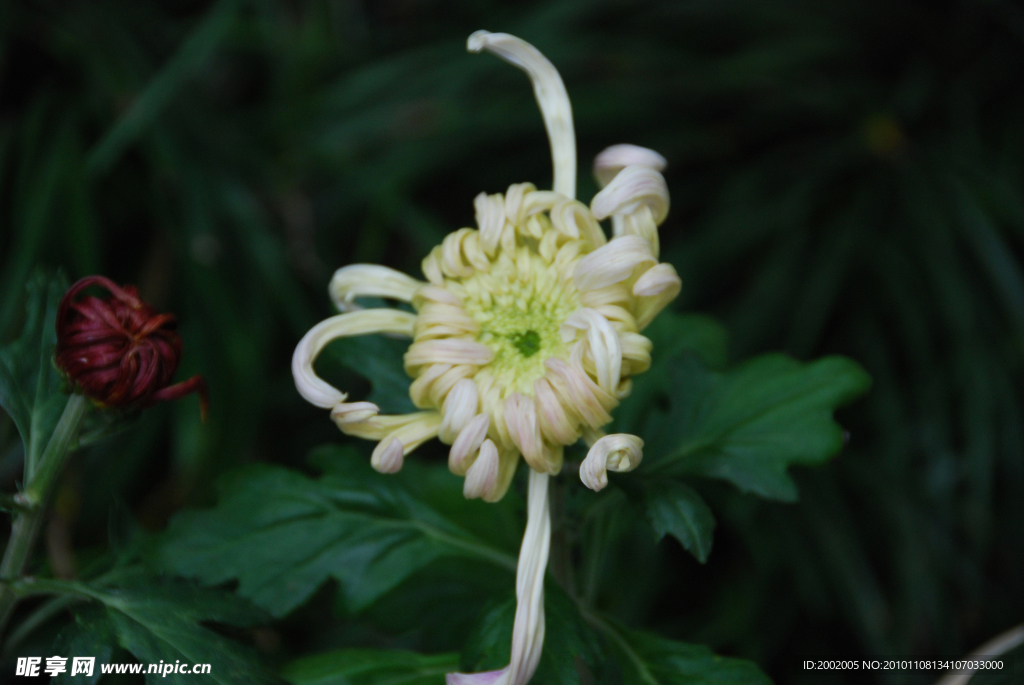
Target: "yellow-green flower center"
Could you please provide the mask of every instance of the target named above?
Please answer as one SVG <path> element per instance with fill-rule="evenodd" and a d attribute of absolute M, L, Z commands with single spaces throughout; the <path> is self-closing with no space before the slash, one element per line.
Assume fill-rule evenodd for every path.
<path fill-rule="evenodd" d="M 462 282 L 466 295 L 464 303 L 465 310 L 481 325 L 477 340 L 494 350 L 494 361 L 480 369 L 480 373 L 490 374 L 503 389 L 503 395 L 516 391 L 532 396 L 534 382 L 545 375 L 544 361 L 553 356 L 568 359 L 570 349 L 561 339 L 560 328 L 571 313 L 580 307 L 579 296 L 571 281 L 563 283 L 554 267 L 536 253 L 522 248 L 514 261 L 502 255 L 489 271 L 476 273 Z"/>

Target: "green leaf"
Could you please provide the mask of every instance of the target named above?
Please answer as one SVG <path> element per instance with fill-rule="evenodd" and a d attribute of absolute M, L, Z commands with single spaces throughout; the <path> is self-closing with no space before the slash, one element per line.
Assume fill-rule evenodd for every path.
<path fill-rule="evenodd" d="M 629 396 L 615 412 L 615 432 L 637 433 L 649 410 L 650 405 L 665 393 L 667 376 L 679 356 L 688 353 L 696 356 L 709 368 L 719 370 L 726 366 L 728 358 L 727 349 L 728 337 L 724 327 L 711 317 L 693 314 L 684 315 L 665 310 L 642 332 L 653 344 L 651 369 L 633 379 L 633 389 Z"/>
<path fill-rule="evenodd" d="M 111 662 L 117 639 L 105 610 L 98 606 L 89 606 L 75 611 L 75 621 L 59 632 L 52 649 L 52 654 L 68 657 L 66 671 L 51 678 L 51 685 L 94 685 L 102 675 L 99 664 Z M 71 676 L 72 656 L 94 656 L 96 660 L 92 676 L 77 675 Z"/>
<path fill-rule="evenodd" d="M 238 579 L 238 593 L 279 617 L 301 604 L 329 577 L 340 581 L 348 607 L 355 612 L 367 607 L 409 576 L 440 557 L 455 556 L 487 561 L 514 573 L 517 559 L 494 545 L 497 536 L 489 537 L 471 532 L 428 503 L 430 493 L 417 493 L 413 484 L 430 485 L 431 478 L 421 477 L 427 469 L 409 463 L 397 477 L 375 473 L 360 455 L 331 446 L 317 451 L 314 460 L 331 471 L 317 481 L 278 466 L 256 465 L 243 468 L 222 483 L 222 498 L 214 510 L 180 512 L 171 522 L 159 551 L 160 562 L 171 571 L 212 585 Z M 461 504 L 458 512 L 470 512 L 473 519 L 502 518 L 501 506 L 474 501 Z M 448 473 L 444 482 L 450 496 L 458 490 L 458 479 Z"/>
<path fill-rule="evenodd" d="M 658 359 L 667 360 L 685 351 L 690 351 L 700 358 L 709 368 L 722 369 L 728 364 L 728 335 L 724 326 L 712 317 L 698 314 L 680 314 L 665 310 L 642 332 L 654 344 L 654 354 Z"/>
<path fill-rule="evenodd" d="M 280 679 L 261 666 L 255 657 L 227 638 L 202 625 L 207 622 L 244 627 L 263 622 L 267 616 L 242 600 L 228 593 L 202 589 L 183 582 L 160 582 L 132 568 L 107 584 L 90 584 L 45 580 L 55 592 L 62 590 L 98 601 L 101 608 L 93 604 L 80 611 L 76 621 L 77 631 L 71 626 L 59 636 L 58 643 L 74 649 L 99 649 L 89 642 L 121 645 L 144 664 L 168 663 L 211 664 L 211 673 L 206 676 L 211 682 L 232 685 L 239 683 L 268 684 L 279 683 Z M 166 675 L 147 675 L 147 683 L 194 683 L 194 675 L 172 674 Z M 97 655 L 97 672 L 104 653 L 91 651 L 69 653 L 60 655 Z"/>
<path fill-rule="evenodd" d="M 754 663 L 740 659 L 722 657 L 714 654 L 707 647 L 672 641 L 646 632 L 630 630 L 601 620 L 601 628 L 618 655 L 625 685 L 770 685 L 771 681 Z"/>
<path fill-rule="evenodd" d="M 573 601 L 558 587 L 549 583 L 545 588 L 545 641 L 537 671 L 530 681 L 531 685 L 578 685 L 581 681 L 579 668 L 584 667 L 593 671 L 601 667 L 600 648 L 596 636 L 580 615 Z M 505 601 L 495 604 L 484 615 L 477 629 L 466 642 L 460 664 L 460 671 L 467 673 L 492 671 L 503 668 L 510 662 L 511 640 L 516 607 L 515 597 L 511 597 Z"/>
<path fill-rule="evenodd" d="M 383 413 L 406 413 L 416 411 L 408 393 L 411 380 L 404 370 L 404 355 L 409 345 L 408 340 L 398 340 L 379 335 L 339 338 L 327 345 L 320 357 L 329 364 L 331 358 L 370 382 L 372 389 L 366 400 L 377 404 Z"/>
<path fill-rule="evenodd" d="M 445 681 L 444 674 L 458 669 L 458 656 L 454 654 L 425 655 L 399 650 L 343 649 L 298 659 L 286 665 L 281 674 L 294 685 L 442 685 Z"/>
<path fill-rule="evenodd" d="M 652 478 L 646 479 L 630 474 L 616 479 L 653 528 L 658 541 L 667 534 L 673 536 L 702 563 L 706 562 L 711 550 L 715 520 L 711 510 L 701 496 L 692 488 L 677 480 L 668 478 L 658 479 Z"/>
<path fill-rule="evenodd" d="M 52 361 L 56 340 L 55 320 L 58 304 L 67 288 L 66 280 L 61 274 L 48 279 L 42 272 L 37 272 L 27 285 L 26 321 L 20 338 L 0 348 L 0 405 L 11 416 L 25 446 L 26 464 L 29 471 L 42 453 L 67 401 L 67 395 L 62 392 L 62 381 Z"/>
<path fill-rule="evenodd" d="M 652 406 L 639 434 L 645 439 L 645 452 L 650 458 L 640 473 L 646 477 L 684 475 L 700 475 L 728 480 L 741 489 L 769 498 L 791 501 L 797 499 L 796 487 L 786 471 L 790 464 L 814 465 L 826 461 L 840 450 L 844 441 L 843 429 L 832 419 L 833 411 L 862 395 L 870 387 L 870 377 L 853 361 L 836 355 L 805 364 L 779 353 L 757 357 L 725 373 L 711 370 L 693 355 L 686 354 L 676 359 L 661 382 L 668 406 L 664 411 Z"/>

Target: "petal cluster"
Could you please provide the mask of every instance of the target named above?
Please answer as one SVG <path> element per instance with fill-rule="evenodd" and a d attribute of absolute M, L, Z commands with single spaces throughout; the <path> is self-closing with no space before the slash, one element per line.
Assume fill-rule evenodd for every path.
<path fill-rule="evenodd" d="M 477 227 L 455 230 L 423 260 L 424 283 L 381 266 L 357 265 L 340 268 L 331 281 L 331 296 L 344 312 L 316 326 L 301 342 L 294 357 L 297 385 L 310 402 L 329 409 L 342 432 L 379 441 L 372 463 L 381 471 L 395 471 L 413 448 L 435 436 L 450 446 L 450 470 L 467 478 L 466 495 L 496 501 L 506 492 L 520 454 L 535 471 L 554 474 L 561 470 L 563 449 L 583 437 L 596 441 L 619 401 L 630 393 L 631 377 L 650 367 L 651 344 L 641 331 L 679 291 L 680 281 L 671 265 L 658 262 L 657 223 L 665 217 L 669 197 L 659 170 L 638 163 L 619 169 L 590 207 L 553 191 L 539 191 L 531 184 L 514 184 L 504 194 L 480 195 L 475 200 Z M 374 332 L 409 335 L 413 338 L 405 357 L 405 369 L 414 380 L 410 388 L 411 401 L 422 411 L 402 417 L 380 416 L 376 406 L 365 402 L 347 403 L 347 396 L 316 377 L 311 361 L 331 338 Z M 411 303 L 415 313 L 392 310 L 358 310 L 357 296 L 382 296 Z M 621 232 L 607 240 L 596 217 L 619 217 Z"/>

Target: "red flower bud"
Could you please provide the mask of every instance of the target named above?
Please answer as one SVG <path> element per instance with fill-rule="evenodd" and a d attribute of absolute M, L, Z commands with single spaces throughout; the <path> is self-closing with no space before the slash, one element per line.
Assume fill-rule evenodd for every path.
<path fill-rule="evenodd" d="M 182 352 L 182 342 L 176 331 L 176 318 L 170 314 L 161 314 L 138 297 L 138 289 L 131 285 L 119 286 L 103 276 L 89 276 L 72 285 L 60 302 L 56 321 L 57 337 L 56 363 L 78 390 L 101 405 L 119 408 L 142 408 L 161 401 L 176 399 L 193 392 L 199 392 L 202 416 L 205 420 L 207 405 L 206 383 L 199 374 L 176 385 L 168 385 L 176 372 Z M 76 301 L 78 294 L 91 285 L 103 286 L 113 296 L 104 300 L 90 295 Z"/>

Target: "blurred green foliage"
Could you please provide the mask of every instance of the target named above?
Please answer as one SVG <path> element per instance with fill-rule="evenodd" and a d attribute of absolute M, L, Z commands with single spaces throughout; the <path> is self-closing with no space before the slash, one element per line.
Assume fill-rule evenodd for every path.
<path fill-rule="evenodd" d="M 1021 620 L 1024 607 L 1024 452 L 1021 351 L 1024 340 L 1024 115 L 1024 10 L 1007 0 L 585 2 L 573 0 L 503 4 L 495 2 L 199 0 L 66 2 L 29 0 L 0 6 L 0 342 L 22 331 L 24 286 L 36 264 L 61 267 L 74 278 L 96 272 L 139 285 L 145 298 L 178 315 L 186 348 L 181 376 L 203 372 L 212 390 L 211 420 L 201 426 L 194 399 L 152 409 L 129 431 L 77 455 L 57 502 L 81 570 L 116 538 L 107 522 L 112 506 L 156 531 L 182 506 L 213 503 L 215 478 L 244 463 L 267 461 L 304 469 L 308 449 L 343 437 L 294 392 L 288 365 L 292 348 L 307 328 L 330 312 L 325 288 L 333 268 L 352 262 L 380 262 L 418 276 L 418 262 L 446 232 L 472 223 L 472 196 L 526 180 L 547 186 L 550 161 L 539 115 L 523 75 L 491 58 L 465 54 L 464 38 L 478 28 L 515 33 L 534 43 L 558 66 L 573 101 L 582 169 L 605 145 L 631 141 L 666 155 L 673 208 L 662 230 L 663 258 L 675 264 L 685 284 L 677 309 L 714 314 L 725 323 L 732 360 L 779 348 L 802 360 L 840 353 L 862 362 L 875 381 L 868 398 L 839 415 L 850 441 L 842 457 L 824 468 L 791 470 L 801 495 L 798 504 L 767 503 L 706 478 L 686 482 L 718 519 L 713 551 L 702 567 L 669 537 L 659 544 L 627 506 L 567 531 L 593 543 L 580 561 L 581 589 L 619 622 L 754 660 L 778 682 L 929 682 L 921 672 L 805 674 L 802 659 L 959 655 Z M 296 612 L 267 629 L 240 635 L 277 662 L 344 645 L 455 651 L 462 645 L 400 625 L 387 603 L 443 619 L 451 602 L 479 606 L 486 594 L 451 581 L 437 563 L 357 617 L 324 586 Z M 23 454 L 12 421 L 0 415 L 0 486 L 13 492 Z M 690 319 L 688 350 L 711 369 L 724 368 L 723 335 Z M 331 372 L 359 398 L 372 389 L 347 367 L 358 349 L 336 349 Z M 638 632 L 637 645 L 666 659 L 667 648 Z M 355 652 L 330 662 L 340 668 L 369 668 Z M 405 657 L 413 670 L 448 662 Z M 672 400 L 655 392 L 648 400 L 668 412 Z M 417 457 L 439 464 L 441 451 L 427 447 Z M 587 201 L 597 188 L 583 175 L 580 197 Z M 314 673 L 313 662 L 291 665 L 294 673 Z"/>

